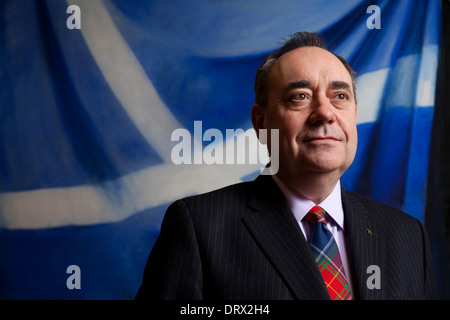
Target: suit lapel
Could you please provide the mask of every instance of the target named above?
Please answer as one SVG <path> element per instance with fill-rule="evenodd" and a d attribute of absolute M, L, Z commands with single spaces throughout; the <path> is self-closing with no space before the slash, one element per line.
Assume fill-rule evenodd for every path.
<path fill-rule="evenodd" d="M 385 299 L 385 294 L 384 287 L 385 289 L 386 253 L 386 248 L 385 237 L 383 229 L 371 215 L 367 208 L 361 203 L 355 195 L 347 191 L 342 188 L 342 196 L 345 219 L 345 230 L 350 246 L 350 253 L 352 269 L 352 279 L 354 295 L 357 299 L 371 300 L 372 299 Z M 373 283 L 373 276 L 375 271 L 368 270 L 369 265 L 379 267 L 381 284 L 381 289 L 369 288 L 368 283 Z"/>
<path fill-rule="evenodd" d="M 253 183 L 255 184 L 254 193 L 250 196 L 249 203 L 250 210 L 243 216 L 243 222 L 286 284 L 292 291 L 294 298 L 301 299 L 330 299 L 320 273 L 310 251 L 308 244 L 283 195 L 271 177 L 260 175 Z"/>

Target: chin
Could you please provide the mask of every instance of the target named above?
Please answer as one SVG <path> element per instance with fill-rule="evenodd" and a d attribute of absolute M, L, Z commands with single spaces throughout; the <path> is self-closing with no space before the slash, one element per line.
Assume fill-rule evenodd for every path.
<path fill-rule="evenodd" d="M 336 155 L 336 153 L 327 153 L 325 154 L 308 155 L 304 161 L 305 167 L 315 168 L 319 171 L 331 171 L 341 167 L 346 163 L 344 158 Z"/>

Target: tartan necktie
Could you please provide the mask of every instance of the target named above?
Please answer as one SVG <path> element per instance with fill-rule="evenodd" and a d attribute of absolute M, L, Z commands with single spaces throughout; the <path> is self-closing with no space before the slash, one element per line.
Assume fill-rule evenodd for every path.
<path fill-rule="evenodd" d="M 353 299 L 350 290 L 341 259 L 337 245 L 334 238 L 325 223 L 325 210 L 318 206 L 314 206 L 307 214 L 306 219 L 313 224 L 313 228 L 311 238 L 310 247 L 323 278 L 329 293 L 332 300 L 349 300 Z"/>

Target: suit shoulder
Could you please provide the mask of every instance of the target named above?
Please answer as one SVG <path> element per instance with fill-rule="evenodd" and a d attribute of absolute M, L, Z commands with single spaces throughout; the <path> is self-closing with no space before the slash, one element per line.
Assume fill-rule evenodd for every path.
<path fill-rule="evenodd" d="M 176 202 L 181 202 L 189 208 L 196 207 L 213 206 L 219 208 L 225 206 L 227 202 L 228 204 L 235 203 L 246 202 L 251 189 L 252 181 L 247 182 L 242 182 L 226 186 L 221 188 L 206 192 L 195 195 L 185 197 L 176 201 Z"/>
<path fill-rule="evenodd" d="M 357 203 L 364 206 L 371 215 L 382 221 L 387 224 L 398 223 L 404 223 L 416 225 L 421 223 L 418 219 L 398 209 L 360 194 L 346 190 L 345 192 L 348 199 L 352 204 Z"/>

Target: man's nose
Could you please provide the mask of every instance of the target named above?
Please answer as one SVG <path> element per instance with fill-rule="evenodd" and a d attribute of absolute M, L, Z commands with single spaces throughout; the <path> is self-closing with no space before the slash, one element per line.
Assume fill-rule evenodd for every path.
<path fill-rule="evenodd" d="M 309 118 L 310 123 L 314 125 L 322 125 L 326 123 L 331 124 L 336 121 L 336 116 L 334 107 L 329 100 L 328 97 L 320 97 L 313 102 L 311 106 L 311 112 Z"/>

